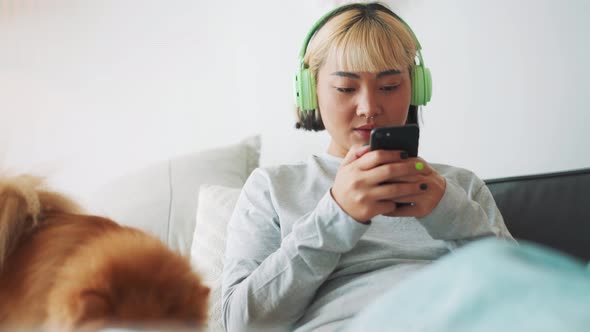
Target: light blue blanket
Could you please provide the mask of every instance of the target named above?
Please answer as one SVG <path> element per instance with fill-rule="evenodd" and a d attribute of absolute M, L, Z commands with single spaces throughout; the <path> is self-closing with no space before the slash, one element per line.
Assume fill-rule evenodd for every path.
<path fill-rule="evenodd" d="M 487 239 L 476 242 L 458 250 L 419 272 L 387 293 L 358 315 L 347 328 L 346 332 L 361 331 L 447 332 L 510 331 L 554 332 L 559 331 L 590 331 L 590 266 L 549 249 L 523 241 L 519 245 L 496 239 Z"/>

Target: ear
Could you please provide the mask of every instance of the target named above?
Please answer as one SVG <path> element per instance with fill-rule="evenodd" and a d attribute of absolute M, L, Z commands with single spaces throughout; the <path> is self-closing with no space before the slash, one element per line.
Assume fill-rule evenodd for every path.
<path fill-rule="evenodd" d="M 204 297 L 207 297 L 210 293 L 211 289 L 209 287 L 203 286 L 199 286 L 198 290 L 197 288 L 197 292 L 200 296 Z"/>
<path fill-rule="evenodd" d="M 195 290 L 195 297 L 197 302 L 193 304 L 195 305 L 194 310 L 196 310 L 196 323 L 200 325 L 202 324 L 206 324 L 209 314 L 208 309 L 209 297 L 211 290 L 209 287 L 199 284 Z"/>
<path fill-rule="evenodd" d="M 103 321 L 107 319 L 113 311 L 108 296 L 103 292 L 96 290 L 83 290 L 80 294 L 77 300 L 77 310 L 74 310 L 73 316 L 72 318 L 76 325 L 78 326 L 98 320 Z"/>

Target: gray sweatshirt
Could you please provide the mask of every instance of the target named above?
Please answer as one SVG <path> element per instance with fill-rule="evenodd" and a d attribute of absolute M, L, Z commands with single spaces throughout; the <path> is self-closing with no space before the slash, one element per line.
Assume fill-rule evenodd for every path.
<path fill-rule="evenodd" d="M 481 179 L 464 169 L 443 165 L 429 164 L 447 180 L 446 190 L 438 206 L 425 218 L 376 216 L 369 225 L 358 223 L 341 209 L 329 192 L 342 159 L 326 154 L 313 156 L 305 163 L 255 169 L 244 186 L 228 226 L 222 285 L 223 319 L 227 331 L 334 331 L 344 326 L 348 320 L 374 300 L 407 276 L 457 247 L 481 237 L 494 236 L 512 239 L 489 191 Z"/>

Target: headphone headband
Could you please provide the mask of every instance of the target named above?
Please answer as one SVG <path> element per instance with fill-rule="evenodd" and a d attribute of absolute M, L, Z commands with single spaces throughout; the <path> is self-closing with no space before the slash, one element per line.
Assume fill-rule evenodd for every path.
<path fill-rule="evenodd" d="M 361 9 L 377 10 L 388 13 L 402 23 L 410 33 L 415 43 L 416 51 L 420 61 L 420 64 L 424 64 L 421 53 L 421 45 L 412 29 L 410 27 L 402 18 L 384 5 L 377 3 L 353 3 L 338 7 L 328 12 L 318 19 L 307 34 L 299 54 L 300 65 L 304 66 L 304 57 L 310 41 L 317 31 L 331 18 L 341 13 L 354 8 Z"/>

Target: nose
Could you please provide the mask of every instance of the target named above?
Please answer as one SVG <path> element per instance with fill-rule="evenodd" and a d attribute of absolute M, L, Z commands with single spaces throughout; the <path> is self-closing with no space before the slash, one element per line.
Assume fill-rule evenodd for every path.
<path fill-rule="evenodd" d="M 365 89 L 362 93 L 358 95 L 357 108 L 357 115 L 363 117 L 369 118 L 373 118 L 378 115 L 382 113 L 381 105 L 379 103 L 378 97 L 376 92 Z"/>

